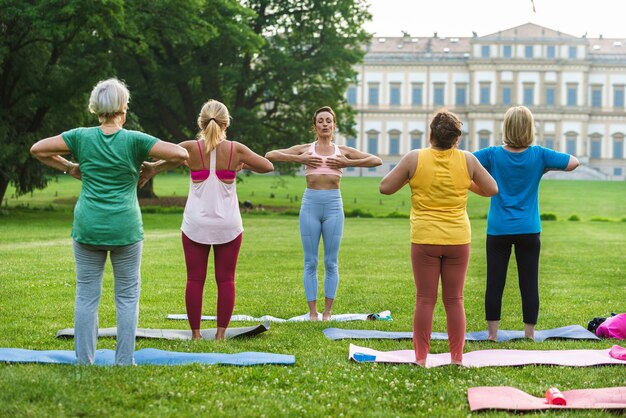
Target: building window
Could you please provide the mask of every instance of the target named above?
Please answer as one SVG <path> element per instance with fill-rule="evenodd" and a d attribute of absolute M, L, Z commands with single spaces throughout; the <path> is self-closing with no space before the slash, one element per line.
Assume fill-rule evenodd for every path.
<path fill-rule="evenodd" d="M 481 50 L 481 57 L 484 58 L 489 58 L 490 56 L 490 46 L 488 45 L 482 45 Z"/>
<path fill-rule="evenodd" d="M 576 106 L 577 104 L 577 84 L 568 84 L 567 87 L 567 95 L 566 100 L 567 106 Z"/>
<path fill-rule="evenodd" d="M 546 56 L 546 57 L 550 59 L 554 59 L 556 56 L 556 50 L 555 46 L 551 45 L 549 45 L 548 47 L 547 45 Z"/>
<path fill-rule="evenodd" d="M 444 84 L 442 83 L 436 83 L 435 82 L 433 92 L 434 90 L 434 94 L 433 98 L 434 100 L 433 104 L 436 106 L 443 106 L 444 104 Z"/>
<path fill-rule="evenodd" d="M 534 54 L 534 50 L 533 46 L 525 46 L 525 58 L 533 58 Z"/>
<path fill-rule="evenodd" d="M 602 86 L 592 86 L 591 97 L 591 106 L 594 107 L 598 108 L 602 107 Z"/>
<path fill-rule="evenodd" d="M 479 149 L 481 149 L 486 148 L 490 146 L 490 132 L 488 131 L 484 131 L 484 130 L 478 132 L 479 142 Z"/>
<path fill-rule="evenodd" d="M 423 103 L 423 88 L 422 84 L 413 84 L 412 87 L 412 105 L 420 105 L 420 107 Z"/>
<path fill-rule="evenodd" d="M 502 104 L 505 105 L 511 105 L 512 103 L 512 87 L 506 86 L 502 88 Z"/>
<path fill-rule="evenodd" d="M 554 106 L 555 104 L 555 87 L 551 86 L 547 86 L 549 87 L 546 87 L 545 102 L 546 106 Z"/>
<path fill-rule="evenodd" d="M 356 148 L 356 138 L 352 137 L 348 137 L 346 140 L 346 145 L 349 147 L 357 149 Z"/>
<path fill-rule="evenodd" d="M 455 95 L 456 103 L 457 106 L 462 106 L 466 105 L 466 90 L 467 92 L 466 84 L 457 84 L 456 87 Z"/>
<path fill-rule="evenodd" d="M 400 153 L 400 133 L 396 131 L 389 133 L 389 155 L 399 155 Z"/>
<path fill-rule="evenodd" d="M 534 103 L 534 84 L 526 84 L 526 82 L 523 86 L 523 104 L 526 106 L 532 106 Z"/>
<path fill-rule="evenodd" d="M 503 46 L 503 57 L 506 58 L 511 58 L 512 56 L 512 49 L 511 45 L 507 45 Z"/>
<path fill-rule="evenodd" d="M 571 155 L 576 155 L 577 147 L 577 137 L 576 133 L 567 133 L 566 136 L 566 153 L 570 154 Z"/>
<path fill-rule="evenodd" d="M 570 46 L 568 49 L 568 55 L 569 59 L 576 59 L 577 57 L 577 47 L 575 46 Z"/>
<path fill-rule="evenodd" d="M 379 84 L 377 83 L 370 83 L 368 86 L 368 104 L 371 105 L 378 105 L 379 103 Z"/>
<path fill-rule="evenodd" d="M 458 147 L 462 150 L 467 150 L 467 133 L 463 133 L 460 138 Z"/>
<path fill-rule="evenodd" d="M 350 167 L 347 167 L 347 171 L 349 172 L 353 172 L 356 171 L 356 168 L 352 166 L 348 166 Z"/>
<path fill-rule="evenodd" d="M 624 86 L 622 85 L 615 85 L 614 88 L 614 107 L 617 108 L 624 108 Z"/>
<path fill-rule="evenodd" d="M 369 167 L 368 170 L 368 172 L 376 172 L 377 168 L 375 167 Z"/>
<path fill-rule="evenodd" d="M 624 157 L 624 136 L 622 135 L 617 135 L 617 134 L 613 136 L 613 159 L 623 159 Z"/>
<path fill-rule="evenodd" d="M 356 86 L 349 86 L 347 92 L 347 100 L 348 104 L 352 105 L 356 105 L 357 103 L 357 90 Z"/>
<path fill-rule="evenodd" d="M 618 167 L 615 167 L 614 170 L 614 176 L 622 176 L 622 168 Z"/>
<path fill-rule="evenodd" d="M 377 155 L 378 153 L 378 141 L 379 133 L 374 131 L 372 131 L 367 133 L 368 142 L 367 145 L 367 152 L 371 154 Z"/>
<path fill-rule="evenodd" d="M 401 97 L 401 85 L 398 83 L 392 83 L 394 84 L 390 84 L 390 105 L 394 106 L 398 106 L 400 105 Z"/>
<path fill-rule="evenodd" d="M 417 149 L 421 149 L 422 147 L 422 139 L 423 133 L 418 131 L 415 131 L 410 133 L 411 148 L 412 150 Z"/>
<path fill-rule="evenodd" d="M 490 104 L 490 83 L 486 83 L 482 82 L 484 83 L 480 83 L 480 95 L 479 99 L 481 105 L 486 105 Z"/>
<path fill-rule="evenodd" d="M 544 142 L 544 144 L 545 148 L 554 149 L 554 138 L 552 137 L 545 137 Z"/>
<path fill-rule="evenodd" d="M 593 158 L 601 158 L 601 138 L 598 136 L 593 136 L 591 140 L 590 153 L 590 157 Z"/>

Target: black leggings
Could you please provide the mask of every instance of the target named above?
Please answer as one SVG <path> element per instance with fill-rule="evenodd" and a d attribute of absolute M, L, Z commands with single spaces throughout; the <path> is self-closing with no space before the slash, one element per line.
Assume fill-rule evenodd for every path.
<path fill-rule="evenodd" d="M 502 299 L 511 251 L 511 247 L 515 245 L 515 256 L 518 270 L 519 286 L 522 300 L 523 322 L 527 324 L 536 324 L 539 310 L 538 271 L 540 249 L 540 233 L 533 234 L 504 235 L 500 236 L 487 235 L 486 245 L 487 263 L 487 281 L 485 297 L 485 312 L 487 321 L 498 321 L 501 317 L 501 311 Z"/>

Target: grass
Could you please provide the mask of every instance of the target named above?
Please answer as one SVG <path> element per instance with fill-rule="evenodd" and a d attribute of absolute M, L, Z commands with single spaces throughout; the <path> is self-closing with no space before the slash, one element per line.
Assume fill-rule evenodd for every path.
<path fill-rule="evenodd" d="M 408 193 L 384 198 L 377 193 L 377 178 L 344 178 L 342 191 L 346 210 L 360 209 L 378 217 L 374 218 L 347 218 L 340 256 L 340 285 L 334 313 L 392 311 L 393 322 L 311 323 L 272 324 L 270 331 L 257 337 L 220 343 L 149 340 L 137 340 L 137 349 L 152 347 L 166 350 L 234 353 L 246 351 L 276 352 L 296 355 L 296 365 L 247 367 L 201 366 L 108 368 L 53 365 L 0 365 L 0 416 L 287 416 L 468 416 L 467 389 L 474 386 L 511 385 L 539 397 L 552 385 L 564 390 L 626 385 L 623 367 L 570 368 L 541 366 L 468 369 L 445 367 L 426 370 L 409 365 L 356 364 L 347 360 L 349 340 L 329 341 L 321 333 L 328 326 L 391 331 L 410 331 L 415 296 L 409 261 L 408 220 L 384 217 L 393 212 L 408 213 Z M 622 255 L 626 234 L 626 184 L 606 182 L 546 182 L 542 184 L 540 199 L 542 212 L 556 214 L 557 221 L 544 221 L 540 275 L 541 307 L 538 328 L 543 329 L 573 324 L 585 325 L 591 318 L 626 311 L 626 258 Z M 53 338 L 56 331 L 73 325 L 74 270 L 69 234 L 72 220 L 68 205 L 54 199 L 70 199 L 78 194 L 78 183 L 64 177 L 46 189 L 18 199 L 8 197 L 0 220 L 0 347 L 73 350 L 73 341 Z M 244 240 L 238 265 L 236 314 L 295 316 L 307 311 L 301 279 L 302 255 L 296 217 L 272 213 L 265 216 L 244 213 Z M 166 313 L 184 313 L 185 274 L 179 232 L 181 214 L 144 214 L 145 234 L 139 327 L 186 329 L 187 323 L 165 320 Z M 485 329 L 483 301 L 485 277 L 484 232 L 488 200 L 472 196 L 469 202 L 473 233 L 472 251 L 465 296 L 468 332 Z M 294 196 L 304 190 L 304 178 L 251 176 L 238 185 L 240 200 L 248 199 L 257 204 L 298 208 Z M 522 329 L 521 306 L 513 261 L 504 297 L 502 329 Z M 541 343 L 518 341 L 497 344 L 498 348 L 525 349 L 608 349 L 615 341 L 548 341 Z M 177 173 L 157 178 L 155 191 L 161 196 L 186 195 L 187 179 Z M 102 327 L 114 326 L 111 267 L 107 266 L 99 319 Z M 382 350 L 411 349 L 411 341 L 355 340 L 356 344 Z M 204 314 L 215 314 L 215 283 L 207 280 Z M 607 413 L 596 411 L 550 411 L 551 416 L 599 416 Z M 435 311 L 434 331 L 445 331 L 445 315 L 440 300 Z M 495 348 L 488 342 L 467 342 L 465 351 Z M 448 352 L 445 341 L 432 341 L 431 352 Z M 115 348 L 113 339 L 100 339 L 97 348 Z M 485 412 L 481 416 L 509 416 L 501 412 Z M 581 219 L 577 222 L 566 221 L 574 213 Z"/>

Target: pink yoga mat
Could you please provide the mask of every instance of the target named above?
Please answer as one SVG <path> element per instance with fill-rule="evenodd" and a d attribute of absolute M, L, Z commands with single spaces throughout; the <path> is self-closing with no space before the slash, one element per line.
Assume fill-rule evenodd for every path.
<path fill-rule="evenodd" d="M 626 387 L 619 387 L 592 389 L 583 389 L 566 391 L 562 392 L 567 402 L 564 406 L 547 404 L 546 398 L 533 396 L 516 388 L 505 386 L 498 386 L 494 387 L 474 387 L 468 389 L 468 399 L 471 411 L 490 409 L 523 411 L 549 409 L 626 409 Z"/>
<path fill-rule="evenodd" d="M 626 365 L 626 360 L 620 360 L 609 356 L 610 349 L 598 350 L 518 350 L 496 349 L 494 350 L 481 350 L 464 353 L 463 360 L 463 365 L 467 367 L 512 366 L 518 366 L 534 364 L 572 366 L 579 367 L 614 364 L 619 365 Z M 350 344 L 349 359 L 361 362 L 408 363 L 414 363 L 415 355 L 413 350 L 403 350 L 384 352 Z M 451 360 L 450 352 L 439 354 L 429 354 L 427 358 L 426 367 L 435 367 L 450 364 Z"/>

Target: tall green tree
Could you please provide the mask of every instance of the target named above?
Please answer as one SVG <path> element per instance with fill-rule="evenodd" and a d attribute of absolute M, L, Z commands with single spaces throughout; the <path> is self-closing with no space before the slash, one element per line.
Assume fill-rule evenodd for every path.
<path fill-rule="evenodd" d="M 101 78 L 111 73 L 110 50 L 114 48 L 113 38 L 120 26 L 123 0 L 56 0 L 0 0 L 0 202 L 10 184 L 14 185 L 18 194 L 23 194 L 46 185 L 46 168 L 29 156 L 29 148 L 36 140 L 82 124 L 89 117 L 86 111 L 87 98 L 91 87 Z"/>
<path fill-rule="evenodd" d="M 276 147 L 288 146 L 312 140 L 312 116 L 315 109 L 325 105 L 333 106 L 338 116 L 338 129 L 345 133 L 351 133 L 354 122 L 354 112 L 343 98 L 348 84 L 356 79 L 355 67 L 363 58 L 370 36 L 363 28 L 363 24 L 371 18 L 364 0 L 337 0 L 331 3 L 321 0 L 245 0 L 243 4 L 256 13 L 248 22 L 253 31 L 267 40 L 259 52 L 244 55 L 240 61 L 240 67 L 233 106 L 234 123 L 231 129 L 233 135 L 260 151 Z"/>

